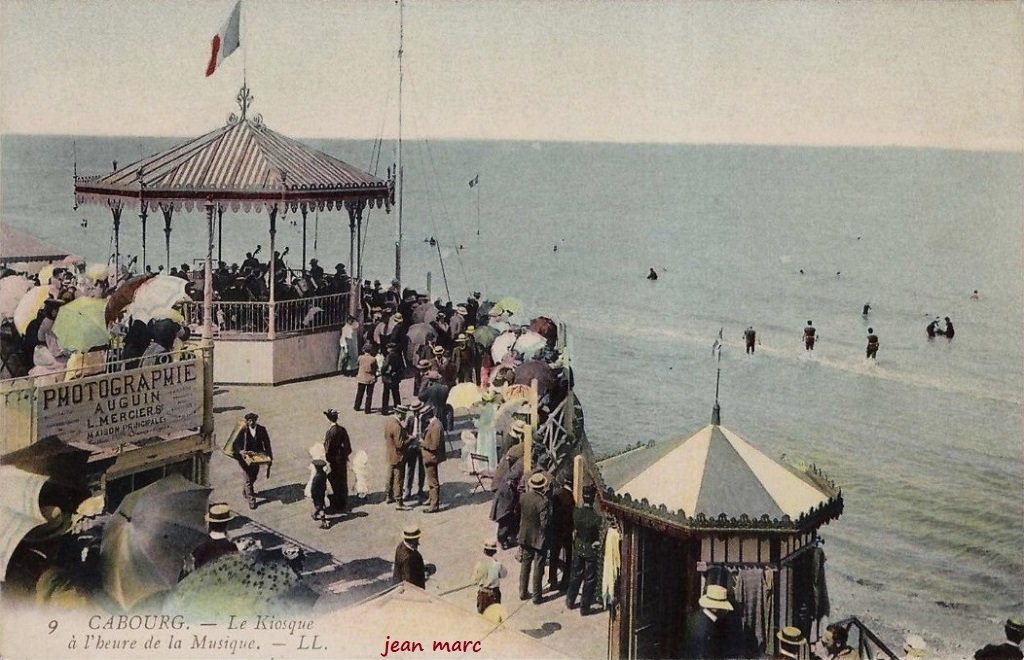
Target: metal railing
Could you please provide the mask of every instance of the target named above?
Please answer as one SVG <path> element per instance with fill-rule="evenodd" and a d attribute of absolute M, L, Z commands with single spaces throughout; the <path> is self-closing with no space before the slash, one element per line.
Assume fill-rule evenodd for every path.
<path fill-rule="evenodd" d="M 865 624 L 855 617 L 851 617 L 835 622 L 835 624 L 845 629 L 848 634 L 848 645 L 857 650 L 858 657 L 873 660 L 898 660 L 898 656 L 869 629 Z"/>
<path fill-rule="evenodd" d="M 213 305 L 214 335 L 252 335 L 269 338 L 271 313 L 274 315 L 274 335 L 289 334 L 299 334 L 340 327 L 347 317 L 349 293 L 338 293 L 276 302 L 241 302 L 215 301 Z M 199 300 L 185 303 L 185 317 L 190 325 L 202 326 L 202 304 Z"/>

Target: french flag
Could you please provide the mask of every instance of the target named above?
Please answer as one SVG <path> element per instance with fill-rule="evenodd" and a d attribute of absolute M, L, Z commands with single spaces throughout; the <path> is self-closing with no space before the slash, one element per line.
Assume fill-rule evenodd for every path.
<path fill-rule="evenodd" d="M 205 73 L 206 77 L 211 76 L 226 58 L 232 54 L 240 45 L 240 18 L 241 0 L 239 0 L 235 5 L 230 15 L 218 33 L 212 38 L 210 58 Z"/>

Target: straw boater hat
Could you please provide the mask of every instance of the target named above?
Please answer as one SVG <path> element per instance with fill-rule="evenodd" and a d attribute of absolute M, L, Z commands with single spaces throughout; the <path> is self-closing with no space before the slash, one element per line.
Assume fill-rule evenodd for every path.
<path fill-rule="evenodd" d="M 906 637 L 903 647 L 907 659 L 926 657 L 925 656 L 928 646 L 924 639 L 919 635 L 915 634 L 911 634 Z"/>
<path fill-rule="evenodd" d="M 421 370 L 425 370 L 429 369 L 432 363 L 429 359 L 422 359 L 417 362 L 417 368 Z"/>
<path fill-rule="evenodd" d="M 537 491 L 542 491 L 548 486 L 549 480 L 546 474 L 539 472 L 530 477 L 528 484 L 531 489 Z"/>
<path fill-rule="evenodd" d="M 401 415 L 407 413 L 409 410 L 408 406 L 402 404 L 398 404 L 393 407 L 393 411 L 395 415 Z"/>
<path fill-rule="evenodd" d="M 468 341 L 468 337 L 467 337 L 466 333 L 459 333 L 456 339 L 456 343 L 464 344 Z"/>
<path fill-rule="evenodd" d="M 483 549 L 486 551 L 497 552 L 497 544 L 495 540 L 491 539 L 486 539 L 483 544 Z"/>
<path fill-rule="evenodd" d="M 418 525 L 413 524 L 406 526 L 403 530 L 403 539 L 407 541 L 415 540 L 419 540 L 421 536 L 421 531 Z"/>
<path fill-rule="evenodd" d="M 417 412 L 423 409 L 424 405 L 423 401 L 417 398 L 407 405 L 407 409 L 411 412 Z"/>
<path fill-rule="evenodd" d="M 795 646 L 803 646 L 808 643 L 802 632 L 799 628 L 792 626 L 786 626 L 776 633 L 778 640 L 784 644 Z M 724 587 L 719 587 L 724 592 Z M 732 609 L 730 605 L 729 609 Z"/>
<path fill-rule="evenodd" d="M 236 516 L 231 510 L 229 506 L 225 503 L 216 503 L 209 506 L 209 510 L 204 519 L 210 523 L 226 523 L 235 518 Z"/>
<path fill-rule="evenodd" d="M 466 327 L 466 333 L 470 335 L 474 333 L 476 329 L 476 325 L 470 325 Z"/>
<path fill-rule="evenodd" d="M 700 598 L 698 602 L 699 606 L 707 609 L 731 611 L 734 609 L 727 597 L 727 591 L 725 587 L 713 584 L 708 584 L 704 593 Z"/>
<path fill-rule="evenodd" d="M 432 351 L 434 355 L 435 355 L 439 356 L 444 354 L 444 348 L 441 346 L 435 346 Z"/>
<path fill-rule="evenodd" d="M 460 304 L 455 307 L 455 310 L 458 314 L 465 315 L 469 312 L 465 306 Z"/>
<path fill-rule="evenodd" d="M 392 321 L 396 322 L 397 323 L 401 323 L 404 319 L 403 315 L 400 313 L 396 312 L 392 317 Z"/>

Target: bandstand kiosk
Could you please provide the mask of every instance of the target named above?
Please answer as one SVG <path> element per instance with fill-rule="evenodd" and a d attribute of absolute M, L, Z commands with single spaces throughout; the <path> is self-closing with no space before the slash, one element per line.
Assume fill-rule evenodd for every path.
<path fill-rule="evenodd" d="M 394 181 L 390 172 L 386 181 L 265 127 L 261 115 L 249 112 L 254 97 L 244 84 L 237 97 L 240 114 L 231 114 L 225 126 L 173 148 L 122 167 L 105 175 L 75 178 L 76 202 L 105 205 L 112 213 L 115 259 L 120 260 L 120 231 L 124 208 L 137 209 L 142 239 L 142 267 L 150 266 L 145 245 L 148 215 L 161 212 L 165 241 L 164 266 L 169 269 L 172 220 L 176 212 L 202 211 L 217 228 L 217 261 L 221 260 L 222 226 L 225 212 L 266 213 L 269 220 L 269 270 L 267 300 L 212 301 L 216 355 L 214 379 L 216 383 L 277 384 L 335 372 L 339 334 L 347 314 L 356 310 L 358 295 L 351 295 L 362 276 L 362 232 L 365 212 L 372 207 L 390 209 L 394 199 Z M 275 241 L 278 218 L 286 212 L 301 213 L 303 238 L 301 259 L 306 269 L 306 215 L 333 210 L 347 213 L 350 237 L 348 267 L 352 288 L 347 292 L 285 298 L 277 288 Z M 201 325 L 201 304 L 187 304 L 184 316 L 194 324 Z"/>
<path fill-rule="evenodd" d="M 813 640 L 821 618 L 829 613 L 818 528 L 842 514 L 842 492 L 814 467 L 801 470 L 773 460 L 721 424 L 717 403 L 710 424 L 688 438 L 632 450 L 597 463 L 592 475 L 599 486 L 599 507 L 618 524 L 621 535 L 621 567 L 616 604 L 610 610 L 608 658 L 659 658 L 686 657 L 683 636 L 685 617 L 698 608 L 697 602 L 707 583 L 726 585 L 743 642 L 739 651 L 746 657 L 773 657 L 778 647 L 776 633 L 784 626 L 797 626 Z"/>

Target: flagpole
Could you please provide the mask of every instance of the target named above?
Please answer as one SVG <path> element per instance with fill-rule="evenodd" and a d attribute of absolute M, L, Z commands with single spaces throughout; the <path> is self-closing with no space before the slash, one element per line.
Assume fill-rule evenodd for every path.
<path fill-rule="evenodd" d="M 398 234 L 395 246 L 395 278 L 399 283 L 399 290 L 401 286 L 401 258 L 403 231 L 403 181 L 402 148 L 402 107 L 403 77 L 404 25 L 404 0 L 398 0 L 400 11 L 400 39 L 398 53 L 399 77 L 398 102 L 398 124 L 396 173 L 397 177 L 397 218 Z"/>
<path fill-rule="evenodd" d="M 720 414 L 719 395 L 721 368 L 721 354 L 723 343 L 723 329 L 720 329 L 718 339 L 715 343 L 715 349 L 717 360 L 715 402 L 713 407 L 712 418 L 712 425 L 720 425 Z"/>
<path fill-rule="evenodd" d="M 477 217 L 477 221 L 478 227 L 476 232 L 477 236 L 480 236 L 480 198 L 479 181 L 475 186 L 477 195 L 476 204 Z"/>

